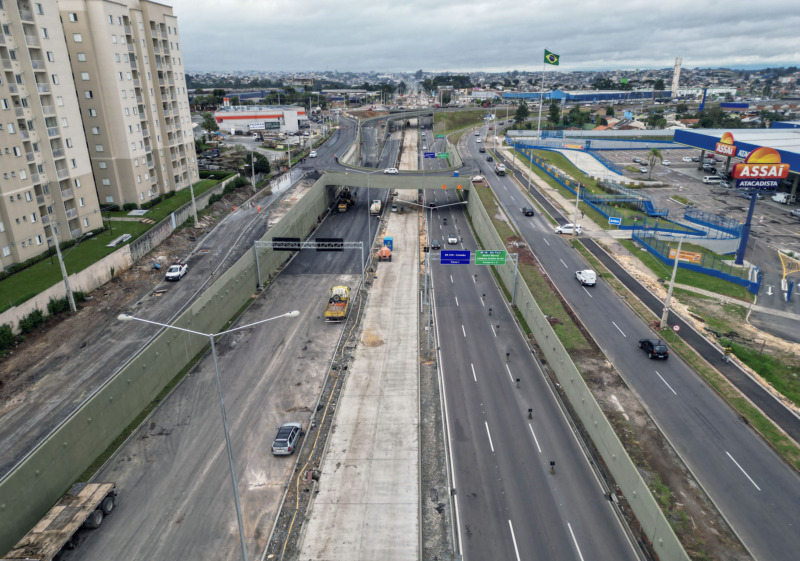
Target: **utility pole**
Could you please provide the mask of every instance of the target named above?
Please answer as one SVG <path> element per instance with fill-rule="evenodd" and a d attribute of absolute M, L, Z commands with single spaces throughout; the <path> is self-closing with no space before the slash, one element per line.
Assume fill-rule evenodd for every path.
<path fill-rule="evenodd" d="M 673 269 L 668 290 L 668 292 L 662 314 L 660 325 L 660 329 L 665 329 L 667 326 L 667 320 L 669 312 L 672 294 L 673 294 L 674 281 L 676 276 L 682 243 L 684 236 L 681 236 L 674 261 Z"/>
<path fill-rule="evenodd" d="M 70 309 L 73 313 L 77 311 L 76 305 L 74 299 L 70 286 L 67 272 L 65 266 L 60 248 L 60 245 L 55 228 L 53 233 L 57 255 L 63 279 Z"/>

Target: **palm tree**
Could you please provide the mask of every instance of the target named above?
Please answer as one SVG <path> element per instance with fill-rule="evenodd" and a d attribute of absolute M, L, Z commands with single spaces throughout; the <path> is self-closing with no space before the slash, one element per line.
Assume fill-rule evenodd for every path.
<path fill-rule="evenodd" d="M 649 164 L 649 168 L 648 179 L 650 179 L 652 174 L 652 170 L 654 166 L 655 160 L 663 161 L 663 156 L 659 150 L 655 148 L 651 148 L 648 157 Z"/>

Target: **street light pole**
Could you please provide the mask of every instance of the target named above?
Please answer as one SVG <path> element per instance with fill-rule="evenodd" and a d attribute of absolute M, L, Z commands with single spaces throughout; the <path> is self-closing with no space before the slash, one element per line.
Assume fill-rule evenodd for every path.
<path fill-rule="evenodd" d="M 248 561 L 242 513 L 231 443 L 221 383 L 221 378 L 214 338 L 228 333 L 255 326 L 272 320 L 287 317 L 298 317 L 300 312 L 295 310 L 284 314 L 221 332 L 212 334 L 204 333 L 140 318 L 124 313 L 117 316 L 118 321 L 137 321 L 202 336 L 209 338 L 214 362 L 218 392 L 230 471 L 234 494 L 234 498 L 243 560 Z"/>
<path fill-rule="evenodd" d="M 667 322 L 673 290 L 675 277 L 677 272 L 681 249 L 684 236 L 680 236 L 679 242 L 674 261 L 673 269 L 668 291 L 665 302 L 660 323 L 660 329 L 666 328 Z"/>

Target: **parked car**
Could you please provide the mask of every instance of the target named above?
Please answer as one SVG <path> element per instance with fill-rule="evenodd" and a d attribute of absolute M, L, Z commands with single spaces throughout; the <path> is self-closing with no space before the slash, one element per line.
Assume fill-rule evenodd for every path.
<path fill-rule="evenodd" d="M 188 265 L 183 263 L 175 263 L 169 267 L 167 271 L 165 276 L 165 280 L 170 281 L 179 281 L 188 271 Z"/>
<path fill-rule="evenodd" d="M 448 244 L 454 245 L 459 243 L 459 239 L 458 238 L 455 234 L 451 233 L 447 236 L 447 240 Z"/>
<path fill-rule="evenodd" d="M 800 219 L 800 209 L 794 209 L 789 212 L 789 214 L 790 216 L 797 219 Z"/>
<path fill-rule="evenodd" d="M 396 204 L 392 204 L 391 207 L 391 212 L 395 212 L 394 213 L 398 212 L 398 205 Z"/>
<path fill-rule="evenodd" d="M 635 157 L 631 160 L 635 163 L 639 164 L 643 164 L 647 163 L 643 159 L 638 157 Z"/>
<path fill-rule="evenodd" d="M 397 174 L 400 172 L 395 168 L 386 168 L 383 173 L 386 174 Z"/>
<path fill-rule="evenodd" d="M 645 351 L 650 359 L 659 358 L 668 359 L 669 355 L 669 350 L 665 343 L 658 339 L 639 339 L 639 348 Z"/>
<path fill-rule="evenodd" d="M 671 161 L 669 160 L 664 160 L 660 163 L 664 166 L 669 166 L 671 165 Z"/>
<path fill-rule="evenodd" d="M 575 276 L 582 286 L 595 286 L 596 282 L 596 273 L 592 270 L 582 270 L 580 271 L 576 271 Z"/>
<path fill-rule="evenodd" d="M 433 239 L 430 244 L 431 250 L 439 250 L 442 248 L 438 239 Z"/>
<path fill-rule="evenodd" d="M 741 197 L 749 200 L 751 199 L 753 194 L 755 194 L 757 199 L 757 200 L 761 200 L 765 199 L 763 193 L 750 191 L 745 191 L 740 193 Z"/>
<path fill-rule="evenodd" d="M 575 234 L 582 234 L 582 229 L 580 225 L 576 225 L 571 223 L 566 224 L 557 226 L 555 229 L 555 233 L 560 234 L 572 234 L 574 229 Z"/>
<path fill-rule="evenodd" d="M 524 216 L 534 216 L 534 209 L 531 207 L 523 207 L 522 210 Z"/>
<path fill-rule="evenodd" d="M 682 161 L 685 162 L 689 163 L 693 161 L 692 157 L 687 156 L 682 158 Z"/>
<path fill-rule="evenodd" d="M 649 170 L 648 167 L 643 167 L 645 166 L 641 167 L 640 166 L 639 171 L 642 173 L 648 173 Z"/>
<path fill-rule="evenodd" d="M 291 455 L 296 450 L 299 439 L 302 433 L 302 424 L 295 422 L 290 422 L 284 424 L 279 428 L 271 447 L 272 455 Z"/>
<path fill-rule="evenodd" d="M 700 162 L 700 158 L 698 157 L 692 157 L 691 160 L 693 162 Z"/>
<path fill-rule="evenodd" d="M 317 156 L 317 154 L 316 150 L 312 150 L 309 154 L 310 159 L 311 158 L 316 158 Z"/>

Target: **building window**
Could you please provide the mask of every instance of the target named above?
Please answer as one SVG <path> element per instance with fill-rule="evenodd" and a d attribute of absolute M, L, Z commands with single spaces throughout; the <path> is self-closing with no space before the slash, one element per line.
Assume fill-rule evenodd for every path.
<path fill-rule="evenodd" d="M 126 90 L 122 90 L 121 92 L 122 96 L 123 99 L 127 99 L 127 94 Z"/>
<path fill-rule="evenodd" d="M 100 130 L 99 127 L 95 126 L 91 128 L 91 130 L 93 135 L 98 135 L 100 134 Z"/>
<path fill-rule="evenodd" d="M 124 112 L 126 116 L 130 116 L 130 111 L 128 107 L 125 107 Z"/>
<path fill-rule="evenodd" d="M 49 34 L 48 33 L 47 28 L 42 27 L 41 30 L 41 34 L 44 39 L 48 39 L 49 38 Z"/>
<path fill-rule="evenodd" d="M 79 198 L 79 205 L 80 207 L 84 207 L 85 205 L 85 201 L 83 197 Z"/>
<path fill-rule="evenodd" d="M 9 104 L 7 99 L 4 98 L 0 100 L 0 106 L 2 106 L 2 109 L 7 110 L 10 108 Z"/>
<path fill-rule="evenodd" d="M 89 72 L 81 72 L 81 78 L 83 81 L 87 81 L 90 80 Z"/>
<path fill-rule="evenodd" d="M 66 138 L 65 141 L 67 148 L 72 148 L 73 146 L 73 144 L 71 138 Z"/>
<path fill-rule="evenodd" d="M 112 44 L 117 44 L 117 36 L 114 34 L 112 34 Z"/>
<path fill-rule="evenodd" d="M 117 62 L 121 62 L 120 55 L 119 53 L 115 53 L 115 61 Z"/>
<path fill-rule="evenodd" d="M 93 97 L 93 92 L 90 90 L 85 90 L 84 94 L 86 99 L 92 99 Z"/>
<path fill-rule="evenodd" d="M 3 246 L 2 253 L 4 257 L 6 257 L 10 256 L 11 253 L 10 248 L 9 246 L 5 246 L 4 248 Z"/>
<path fill-rule="evenodd" d="M 69 16 L 69 21 L 72 22 L 78 22 L 78 18 L 77 13 L 70 13 Z"/>
<path fill-rule="evenodd" d="M 102 180 L 102 184 L 105 186 L 110 186 L 110 179 L 106 178 L 103 178 Z"/>
<path fill-rule="evenodd" d="M 36 13 L 39 15 L 43 15 L 43 8 L 41 3 L 36 3 L 35 5 L 36 9 Z"/>
<path fill-rule="evenodd" d="M 46 56 L 48 61 L 50 62 L 54 62 L 55 60 L 55 58 L 53 52 L 49 51 L 47 51 Z"/>
<path fill-rule="evenodd" d="M 56 102 L 57 106 L 62 107 L 64 106 L 63 96 L 57 96 L 56 98 Z"/>
<path fill-rule="evenodd" d="M 31 216 L 31 221 L 32 223 L 36 223 L 38 221 L 36 213 L 32 213 Z"/>
<path fill-rule="evenodd" d="M 26 191 L 25 194 L 25 199 L 27 202 L 31 202 L 32 200 L 32 196 L 30 191 Z"/>
<path fill-rule="evenodd" d="M 113 15 L 109 15 L 108 17 L 109 21 L 109 23 L 113 25 Z"/>
<path fill-rule="evenodd" d="M 75 159 L 71 159 L 70 162 L 71 162 L 71 166 L 73 169 L 77 168 L 77 160 Z"/>
<path fill-rule="evenodd" d="M 90 108 L 88 111 L 89 116 L 92 117 L 96 117 L 97 115 L 96 109 Z"/>
<path fill-rule="evenodd" d="M 78 52 L 80 53 L 77 53 L 77 60 L 80 62 L 84 62 L 88 59 L 86 59 L 86 54 L 82 52 Z"/>
<path fill-rule="evenodd" d="M 82 41 L 82 37 L 80 33 L 73 33 L 73 41 L 76 43 L 81 43 Z"/>
<path fill-rule="evenodd" d="M 123 72 L 119 72 L 118 75 L 119 75 L 119 79 L 121 82 L 124 78 Z"/>
<path fill-rule="evenodd" d="M 83 221 L 84 226 L 87 227 L 89 226 L 89 220 L 88 218 L 84 218 Z"/>
<path fill-rule="evenodd" d="M 74 181 L 74 184 L 76 188 L 80 188 L 81 186 L 80 179 L 76 178 Z"/>
<path fill-rule="evenodd" d="M 103 161 L 102 161 L 100 162 L 99 163 L 99 168 L 102 169 L 107 169 L 107 162 Z"/>
<path fill-rule="evenodd" d="M 42 245 L 43 242 L 42 239 L 41 235 L 37 235 L 35 239 L 36 239 L 36 245 Z"/>
<path fill-rule="evenodd" d="M 14 155 L 17 157 L 21 157 L 22 153 L 20 148 L 18 146 L 14 146 L 13 149 Z"/>
<path fill-rule="evenodd" d="M 63 117 L 61 120 L 61 124 L 62 128 L 68 128 L 68 121 L 66 117 Z"/>
<path fill-rule="evenodd" d="M 8 133 L 11 134 L 15 134 L 15 127 L 14 123 L 8 123 L 7 127 L 8 129 Z"/>
<path fill-rule="evenodd" d="M 104 146 L 101 144 L 96 144 L 95 147 L 96 152 L 104 152 Z"/>
<path fill-rule="evenodd" d="M 52 74 L 51 76 L 51 80 L 54 85 L 58 85 L 59 83 L 58 75 L 56 74 Z"/>
<path fill-rule="evenodd" d="M 114 201 L 114 200 L 113 196 L 106 196 L 106 202 L 109 203 L 113 203 Z"/>

